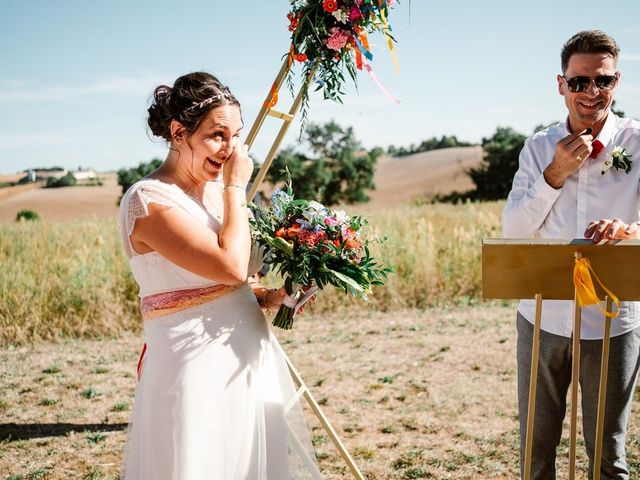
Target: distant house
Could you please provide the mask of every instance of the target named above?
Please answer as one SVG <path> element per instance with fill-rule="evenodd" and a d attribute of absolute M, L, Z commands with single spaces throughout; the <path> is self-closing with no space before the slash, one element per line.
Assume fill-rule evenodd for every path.
<path fill-rule="evenodd" d="M 96 172 L 94 170 L 90 169 L 82 170 L 84 169 L 79 168 L 78 170 L 69 172 L 76 178 L 77 181 L 89 180 L 97 178 Z"/>

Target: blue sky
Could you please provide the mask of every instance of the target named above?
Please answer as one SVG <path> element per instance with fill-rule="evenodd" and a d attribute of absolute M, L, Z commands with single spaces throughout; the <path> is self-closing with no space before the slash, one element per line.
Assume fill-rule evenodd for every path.
<path fill-rule="evenodd" d="M 0 173 L 10 173 L 34 166 L 91 167 L 103 171 L 132 166 L 166 154 L 165 144 L 147 134 L 145 113 L 154 86 L 170 82 L 183 73 L 202 69 L 212 72 L 229 85 L 242 104 L 247 133 L 281 64 L 281 57 L 289 49 L 288 0 L 216 1 L 115 0 L 92 1 L 0 0 Z M 510 126 L 528 135 L 536 125 L 565 118 L 564 102 L 557 93 L 555 76 L 559 71 L 559 54 L 562 44 L 577 30 L 599 28 L 613 36 L 621 47 L 622 81 L 617 94 L 618 105 L 629 116 L 640 118 L 640 4 L 635 0 L 609 2 L 587 0 L 580 2 L 455 1 L 401 0 L 390 15 L 401 71 L 397 76 L 382 37 L 372 37 L 375 73 L 402 103 L 397 106 L 385 98 L 365 74 L 360 75 L 357 91 L 349 85 L 344 106 L 312 96 L 309 118 L 316 123 L 332 120 L 351 126 L 366 147 L 413 144 L 433 136 L 456 135 L 461 139 L 477 142 L 493 133 L 497 126 Z M 252 151 L 261 160 L 281 123 L 269 118 Z M 293 124 L 284 145 L 296 143 L 298 125 Z M 288 95 L 282 92 L 279 107 L 288 110 Z"/>

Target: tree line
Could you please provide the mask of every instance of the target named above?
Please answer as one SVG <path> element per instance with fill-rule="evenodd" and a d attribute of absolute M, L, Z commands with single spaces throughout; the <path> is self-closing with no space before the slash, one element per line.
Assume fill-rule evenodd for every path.
<path fill-rule="evenodd" d="M 343 127 L 332 121 L 325 124 L 308 124 L 297 147 L 290 146 L 284 149 L 276 156 L 265 180 L 274 185 L 281 185 L 285 178 L 285 170 L 289 171 L 293 189 L 298 198 L 312 199 L 329 205 L 362 203 L 370 200 L 367 192 L 376 188 L 373 179 L 378 158 L 385 152 L 380 146 L 367 151 L 356 138 L 352 127 Z M 448 202 L 498 200 L 506 198 L 511 188 L 513 178 L 517 170 L 519 156 L 527 136 L 509 127 L 498 127 L 492 136 L 482 139 L 483 159 L 480 165 L 465 171 L 475 185 L 471 190 L 432 197 L 431 201 Z M 417 145 L 412 144 L 408 148 L 389 146 L 386 153 L 392 156 L 400 156 L 443 148 L 473 145 L 468 142 L 459 141 L 455 135 L 426 140 Z M 161 160 L 155 159 L 148 163 L 141 163 L 138 167 L 118 170 L 118 182 L 122 187 L 123 194 L 134 183 L 160 166 Z M 612 111 L 619 116 L 624 116 L 624 112 L 616 108 L 614 100 Z M 533 132 L 545 129 L 547 125 L 538 125 Z M 255 160 L 254 177 L 260 166 Z"/>

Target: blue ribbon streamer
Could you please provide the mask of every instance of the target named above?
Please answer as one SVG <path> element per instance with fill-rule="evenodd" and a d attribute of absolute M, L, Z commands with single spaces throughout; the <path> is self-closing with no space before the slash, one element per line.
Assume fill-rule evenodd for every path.
<path fill-rule="evenodd" d="M 360 41 L 356 36 L 354 36 L 355 42 L 357 46 L 361 52 L 367 59 L 371 61 L 373 57 L 372 53 L 365 49 L 361 42 Z"/>

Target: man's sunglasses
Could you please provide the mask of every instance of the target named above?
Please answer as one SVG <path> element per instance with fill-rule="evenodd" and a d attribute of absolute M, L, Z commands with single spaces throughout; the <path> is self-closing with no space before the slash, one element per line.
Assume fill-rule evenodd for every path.
<path fill-rule="evenodd" d="M 617 75 L 600 75 L 595 77 L 579 76 L 568 78 L 563 75 L 562 77 L 566 82 L 570 92 L 575 93 L 584 92 L 588 88 L 592 81 L 594 81 L 596 88 L 600 91 L 607 91 L 612 89 L 616 84 L 618 77 Z"/>

